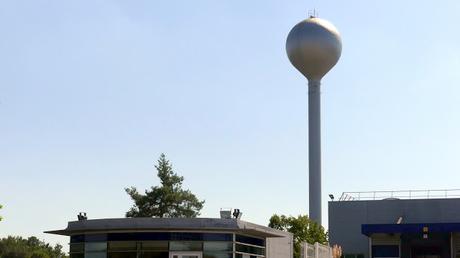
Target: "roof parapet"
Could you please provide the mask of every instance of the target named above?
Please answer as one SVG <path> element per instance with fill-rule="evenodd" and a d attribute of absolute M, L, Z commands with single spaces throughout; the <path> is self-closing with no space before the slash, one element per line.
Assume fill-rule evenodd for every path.
<path fill-rule="evenodd" d="M 341 196 L 338 201 L 354 201 L 377 200 L 386 200 L 409 199 L 439 199 L 456 198 L 460 198 L 460 189 L 439 189 L 435 190 L 407 190 L 385 191 L 372 191 L 350 192 L 343 192 Z"/>

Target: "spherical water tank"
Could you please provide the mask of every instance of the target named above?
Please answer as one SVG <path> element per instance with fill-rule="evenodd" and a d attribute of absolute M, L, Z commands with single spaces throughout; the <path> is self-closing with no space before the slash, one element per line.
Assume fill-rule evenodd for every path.
<path fill-rule="evenodd" d="M 293 66 L 303 74 L 309 80 L 319 81 L 338 61 L 340 57 L 342 48 L 341 38 L 337 29 L 328 21 L 316 17 L 312 17 L 302 21 L 293 27 L 287 38 L 286 49 L 288 57 Z"/>

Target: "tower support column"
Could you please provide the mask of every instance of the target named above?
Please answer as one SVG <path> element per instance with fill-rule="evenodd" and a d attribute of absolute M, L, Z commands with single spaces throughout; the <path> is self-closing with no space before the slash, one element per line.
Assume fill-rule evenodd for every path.
<path fill-rule="evenodd" d="M 308 84 L 308 126 L 309 130 L 308 134 L 309 138 L 308 137 L 309 145 L 308 143 L 309 155 L 309 218 L 321 225 L 322 220 L 321 199 L 322 194 L 321 189 L 321 122 L 320 115 L 321 111 L 320 98 L 320 86 L 321 84 L 319 80 L 310 80 Z"/>

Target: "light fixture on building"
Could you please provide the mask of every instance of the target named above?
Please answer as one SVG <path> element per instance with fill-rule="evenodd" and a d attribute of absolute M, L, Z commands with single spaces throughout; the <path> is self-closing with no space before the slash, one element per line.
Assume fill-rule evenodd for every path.
<path fill-rule="evenodd" d="M 329 194 L 329 196 L 332 202 L 333 200 L 334 202 L 334 195 L 333 194 Z"/>

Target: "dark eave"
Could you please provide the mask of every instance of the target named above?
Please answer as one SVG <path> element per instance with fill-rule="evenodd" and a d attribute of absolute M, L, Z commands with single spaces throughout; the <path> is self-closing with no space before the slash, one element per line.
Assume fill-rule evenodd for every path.
<path fill-rule="evenodd" d="M 58 230 L 44 231 L 46 233 L 70 236 L 70 235 L 90 233 L 131 232 L 162 231 L 175 231 L 206 232 L 227 232 L 244 233 L 261 237 L 284 237 L 291 234 L 281 231 L 240 220 L 230 219 L 202 218 L 119 218 L 115 219 L 98 219 L 78 221 L 70 221 L 66 229 Z"/>

